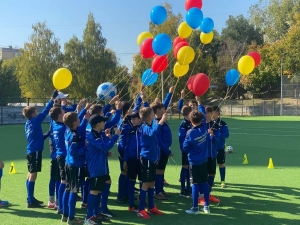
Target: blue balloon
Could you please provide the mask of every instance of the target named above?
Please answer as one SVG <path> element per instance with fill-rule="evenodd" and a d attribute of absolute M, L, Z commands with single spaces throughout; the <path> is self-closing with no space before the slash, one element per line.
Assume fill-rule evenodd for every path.
<path fill-rule="evenodd" d="M 158 78 L 158 74 L 153 72 L 152 69 L 148 69 L 143 73 L 142 78 L 142 82 L 145 86 L 149 86 L 154 84 L 157 80 Z"/>
<path fill-rule="evenodd" d="M 239 80 L 240 79 L 240 75 L 238 71 L 239 70 L 233 69 L 232 69 L 228 71 L 225 77 L 226 83 L 228 86 L 232 86 L 236 84 Z"/>
<path fill-rule="evenodd" d="M 157 25 L 162 25 L 160 24 L 164 23 L 167 18 L 167 10 L 162 6 L 156 6 L 153 8 L 152 9 L 150 13 L 150 18 L 152 22 L 153 23 Z"/>
<path fill-rule="evenodd" d="M 214 29 L 214 22 L 211 18 L 207 17 L 205 18 L 204 18 L 200 26 L 200 30 L 204 33 L 208 34 L 209 33 Z"/>
<path fill-rule="evenodd" d="M 194 7 L 194 8 L 189 9 L 186 14 L 186 21 L 189 26 L 194 29 L 197 29 L 201 24 L 203 20 L 203 14 L 201 10 L 197 8 Z"/>
<path fill-rule="evenodd" d="M 155 54 L 162 56 L 168 54 L 172 47 L 172 41 L 169 35 L 163 33 L 156 35 L 152 43 L 152 47 Z"/>

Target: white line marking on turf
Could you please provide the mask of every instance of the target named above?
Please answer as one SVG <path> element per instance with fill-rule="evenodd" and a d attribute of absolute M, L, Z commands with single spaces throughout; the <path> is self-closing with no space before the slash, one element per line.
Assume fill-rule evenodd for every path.
<path fill-rule="evenodd" d="M 242 133 L 231 133 L 229 134 L 235 135 L 239 135 L 254 136 L 264 136 L 279 137 L 300 137 L 300 135 L 284 135 L 280 134 L 276 135 L 268 134 L 258 134 Z"/>

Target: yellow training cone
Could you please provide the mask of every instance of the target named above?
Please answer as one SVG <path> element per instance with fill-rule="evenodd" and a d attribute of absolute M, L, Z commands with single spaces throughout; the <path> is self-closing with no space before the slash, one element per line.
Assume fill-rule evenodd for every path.
<path fill-rule="evenodd" d="M 271 157 L 269 160 L 268 170 L 269 169 L 274 169 L 274 167 L 273 162 Z"/>
<path fill-rule="evenodd" d="M 248 164 L 248 159 L 246 154 L 244 155 L 243 164 Z"/>
<path fill-rule="evenodd" d="M 16 174 L 16 170 L 13 162 L 12 162 L 10 167 L 9 174 Z"/>

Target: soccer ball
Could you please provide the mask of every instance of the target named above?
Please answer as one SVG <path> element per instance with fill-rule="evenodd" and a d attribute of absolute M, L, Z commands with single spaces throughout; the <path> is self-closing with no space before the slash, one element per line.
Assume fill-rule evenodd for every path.
<path fill-rule="evenodd" d="M 227 146 L 226 151 L 228 153 L 232 153 L 233 151 L 233 147 L 231 146 Z"/>
<path fill-rule="evenodd" d="M 117 89 L 116 89 L 115 85 L 109 82 L 105 82 L 98 86 L 96 93 L 98 98 L 101 100 L 108 101 L 112 99 L 117 93 Z"/>

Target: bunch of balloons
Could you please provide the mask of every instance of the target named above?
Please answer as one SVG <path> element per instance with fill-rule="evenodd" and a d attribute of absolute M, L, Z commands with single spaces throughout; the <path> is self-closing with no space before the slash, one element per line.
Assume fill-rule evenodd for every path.
<path fill-rule="evenodd" d="M 60 90 L 67 88 L 71 83 L 72 81 L 72 73 L 66 68 L 61 68 L 57 70 L 56 70 L 54 74 L 53 75 L 52 79 L 55 89 Z"/>
<path fill-rule="evenodd" d="M 205 74 L 204 73 L 200 73 L 195 75 L 194 75 L 189 78 L 187 84 L 188 89 L 193 92 L 195 96 L 200 96 L 206 93 L 208 90 L 210 86 L 210 81 L 209 77 Z"/>

